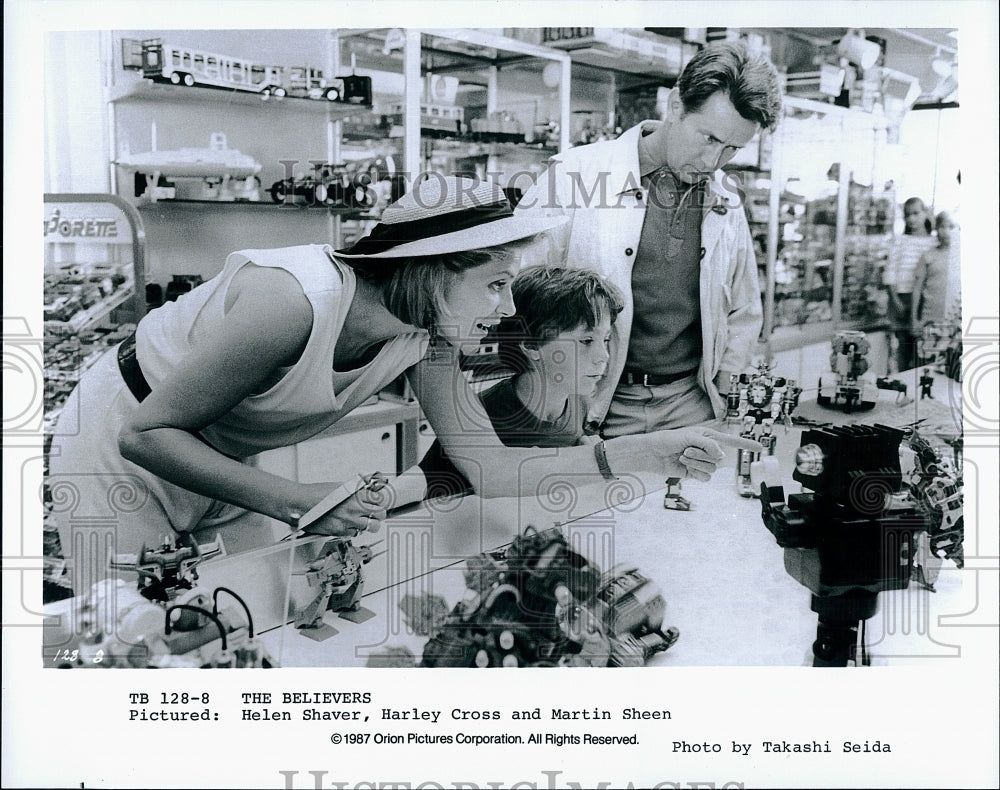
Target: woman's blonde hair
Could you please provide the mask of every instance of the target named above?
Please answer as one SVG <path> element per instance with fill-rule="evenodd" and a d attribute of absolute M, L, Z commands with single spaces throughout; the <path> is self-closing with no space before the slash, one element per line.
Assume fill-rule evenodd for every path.
<path fill-rule="evenodd" d="M 527 241 L 516 241 L 501 246 L 432 256 L 408 258 L 397 262 L 389 273 L 376 275 L 359 270 L 359 275 L 380 282 L 386 306 L 401 321 L 429 331 L 433 338 L 437 336 L 440 316 L 450 289 L 465 271 L 497 261 L 505 261 L 514 258 L 520 259 L 524 247 L 531 243 Z"/>

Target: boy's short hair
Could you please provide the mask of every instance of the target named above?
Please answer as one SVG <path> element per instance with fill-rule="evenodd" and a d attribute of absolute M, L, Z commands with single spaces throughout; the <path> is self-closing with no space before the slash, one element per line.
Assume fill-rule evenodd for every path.
<path fill-rule="evenodd" d="M 506 366 L 518 372 L 528 369 L 529 365 L 521 348 L 522 343 L 530 346 L 543 344 L 564 331 L 573 330 L 581 324 L 592 330 L 606 314 L 613 324 L 624 305 L 624 296 L 616 286 L 592 270 L 565 267 L 532 266 L 521 270 L 511 286 L 516 313 L 502 319 L 496 330 L 500 360 Z"/>

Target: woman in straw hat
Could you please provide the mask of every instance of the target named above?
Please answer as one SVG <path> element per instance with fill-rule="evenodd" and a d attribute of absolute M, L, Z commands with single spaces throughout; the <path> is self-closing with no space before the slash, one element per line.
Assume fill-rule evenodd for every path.
<path fill-rule="evenodd" d="M 556 455 L 503 446 L 458 369 L 458 348 L 476 345 L 490 327 L 514 312 L 510 287 L 518 270 L 524 241 L 563 222 L 563 218 L 515 218 L 502 190 L 491 183 L 431 176 L 387 209 L 371 233 L 346 251 L 318 245 L 232 253 L 218 276 L 144 317 L 133 336 L 83 375 L 62 413 L 53 441 L 49 467 L 54 516 L 78 592 L 106 574 L 102 559 L 110 552 L 133 552 L 171 535 L 231 521 L 234 510 L 262 514 L 298 527 L 311 510 L 309 531 L 346 535 L 366 518 L 383 518 L 385 505 L 420 499 L 409 477 L 363 488 L 318 518 L 337 483 L 301 483 L 279 477 L 245 462 L 259 452 L 298 443 L 325 430 L 405 371 L 435 433 L 459 469 L 485 497 L 532 493 L 544 476 L 561 473 L 613 477 L 613 472 L 642 471 L 707 478 L 723 455 L 718 443 L 734 439 L 702 428 L 617 438 L 591 447 L 564 448 Z M 241 533 L 225 537 L 231 549 Z"/>

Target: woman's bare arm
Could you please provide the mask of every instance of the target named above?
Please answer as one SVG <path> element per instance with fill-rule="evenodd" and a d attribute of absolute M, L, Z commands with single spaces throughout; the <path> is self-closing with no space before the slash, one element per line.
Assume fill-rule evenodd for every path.
<path fill-rule="evenodd" d="M 330 485 L 306 486 L 275 476 L 219 454 L 190 433 L 205 428 L 272 379 L 277 369 L 295 362 L 310 335 L 313 310 L 297 282 L 288 272 L 249 265 L 238 274 L 231 286 L 227 312 L 221 331 L 201 342 L 139 406 L 119 435 L 119 447 L 123 457 L 183 488 L 289 522 L 320 500 Z"/>

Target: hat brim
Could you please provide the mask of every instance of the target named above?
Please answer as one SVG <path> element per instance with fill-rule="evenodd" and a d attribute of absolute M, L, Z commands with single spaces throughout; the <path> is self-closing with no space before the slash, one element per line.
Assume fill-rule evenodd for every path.
<path fill-rule="evenodd" d="M 380 252 L 368 254 L 353 254 L 339 250 L 334 253 L 338 258 L 349 261 L 354 260 L 389 259 L 439 255 L 488 248 L 528 238 L 565 224 L 569 218 L 565 216 L 535 217 L 515 215 L 511 217 L 500 219 L 470 228 L 404 243 Z"/>

